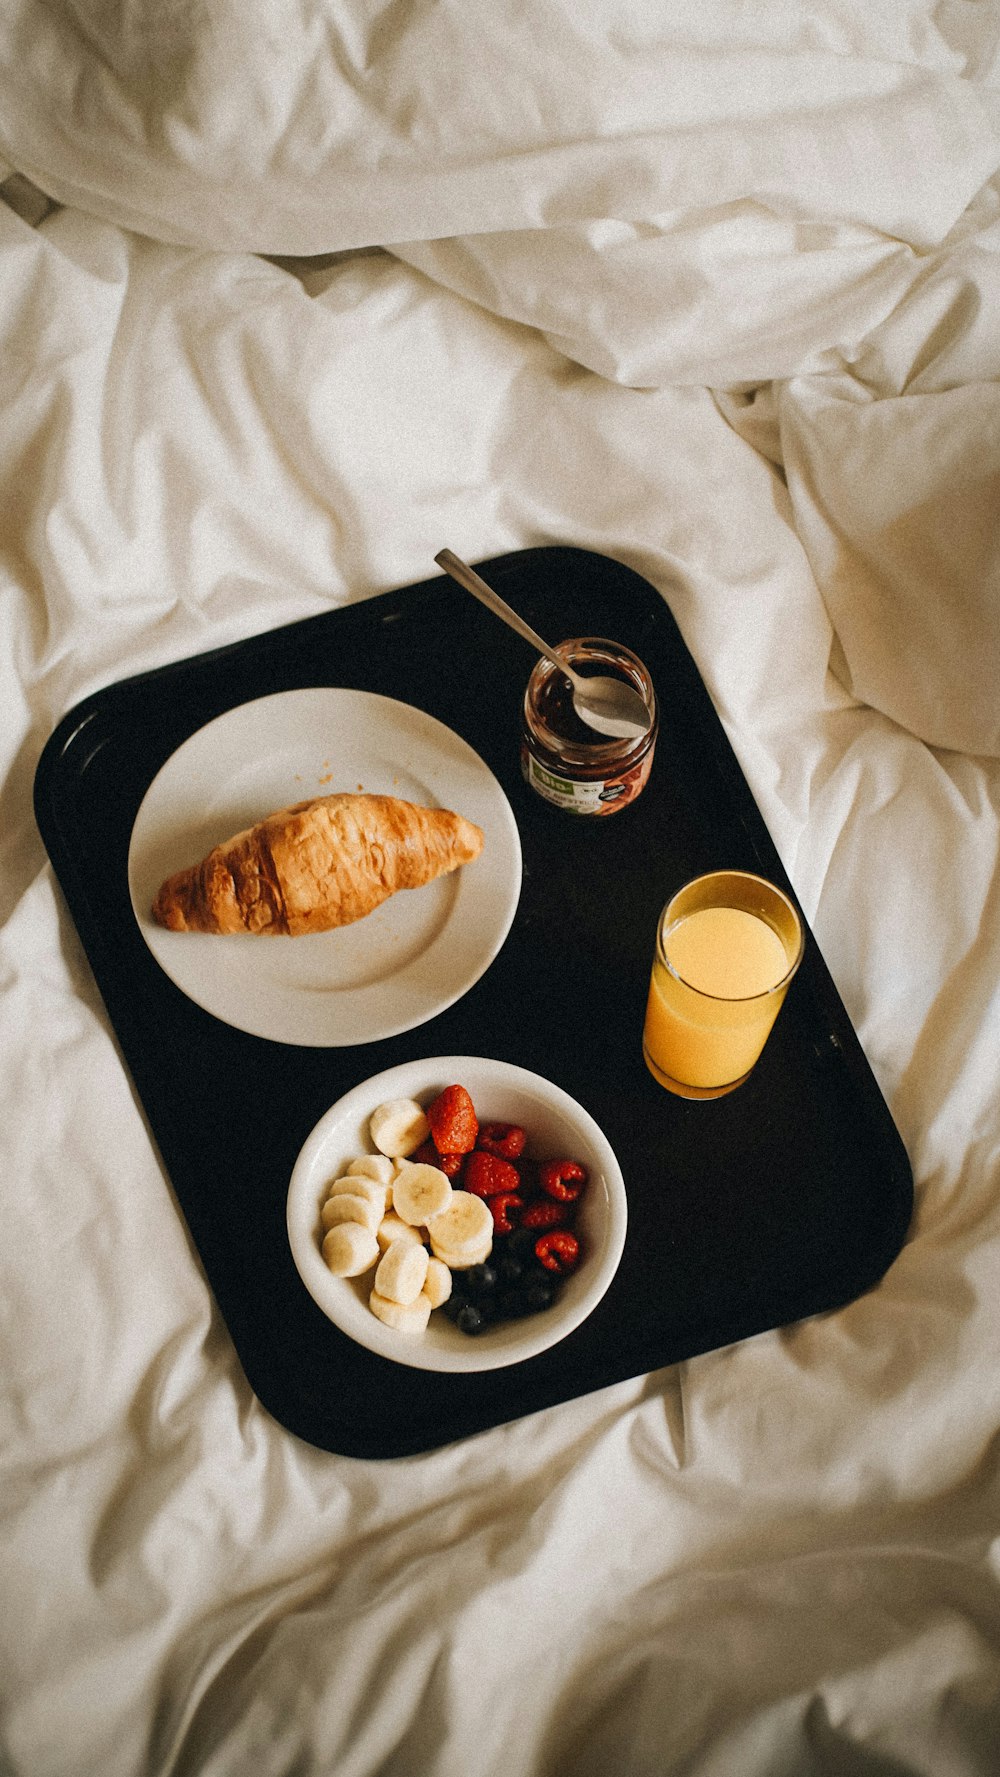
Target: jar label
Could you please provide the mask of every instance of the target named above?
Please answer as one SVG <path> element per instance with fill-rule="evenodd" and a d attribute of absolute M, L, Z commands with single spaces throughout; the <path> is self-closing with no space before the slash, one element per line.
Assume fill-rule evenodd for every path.
<path fill-rule="evenodd" d="M 522 747 L 522 772 L 528 784 L 547 801 L 572 813 L 601 816 L 616 812 L 638 796 L 648 777 L 652 761 L 652 747 L 641 762 L 625 773 L 602 780 L 586 781 L 571 778 L 554 772 L 537 761 L 527 747 Z"/>

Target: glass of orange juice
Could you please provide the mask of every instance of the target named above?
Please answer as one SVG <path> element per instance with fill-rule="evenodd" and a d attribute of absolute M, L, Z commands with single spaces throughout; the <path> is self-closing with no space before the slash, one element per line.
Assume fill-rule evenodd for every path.
<path fill-rule="evenodd" d="M 659 918 L 643 1037 L 643 1052 L 648 1068 L 660 1084 L 686 1098 L 716 1098 L 742 1084 L 759 1058 L 805 949 L 802 924 L 789 898 L 765 879 L 741 871 L 715 871 L 690 881 L 670 899 Z"/>

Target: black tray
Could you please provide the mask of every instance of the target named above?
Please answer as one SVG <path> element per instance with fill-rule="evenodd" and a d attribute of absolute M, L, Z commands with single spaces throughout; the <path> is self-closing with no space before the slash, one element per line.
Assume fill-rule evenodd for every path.
<path fill-rule="evenodd" d="M 646 1371 L 846 1303 L 876 1283 L 903 1245 L 913 1207 L 907 1155 L 813 938 L 762 1060 L 746 1085 L 718 1101 L 681 1101 L 654 1083 L 641 1058 L 641 1032 L 657 916 L 669 893 L 689 877 L 715 867 L 750 868 L 792 889 L 667 603 L 644 579 L 607 557 L 569 548 L 520 551 L 485 564 L 484 573 L 544 636 L 608 635 L 628 644 L 649 666 L 661 706 L 661 730 L 650 782 L 637 802 L 611 818 L 575 818 L 542 802 L 520 779 L 519 708 L 534 655 L 529 647 L 445 577 L 379 596 L 111 686 L 74 707 L 47 742 L 35 778 L 35 815 L 181 1208 L 250 1384 L 269 1413 L 303 1440 L 342 1454 L 388 1458 L 432 1447 Z M 125 868 L 133 820 L 150 782 L 173 751 L 207 721 L 253 697 L 317 684 L 368 689 L 424 708 L 471 743 L 502 784 L 517 818 L 523 849 L 523 891 L 511 933 L 492 967 L 458 1003 L 410 1033 L 352 1048 L 291 1047 L 237 1032 L 194 1005 L 161 973 L 132 916 Z M 357 1082 L 407 1059 L 464 1052 L 513 1061 L 553 1079 L 591 1111 L 618 1153 L 627 1185 L 630 1224 L 622 1265 L 598 1310 L 562 1343 L 519 1366 L 473 1374 L 426 1372 L 394 1364 L 355 1345 L 322 1316 L 295 1272 L 285 1233 L 286 1188 L 299 1147 L 324 1110 Z"/>

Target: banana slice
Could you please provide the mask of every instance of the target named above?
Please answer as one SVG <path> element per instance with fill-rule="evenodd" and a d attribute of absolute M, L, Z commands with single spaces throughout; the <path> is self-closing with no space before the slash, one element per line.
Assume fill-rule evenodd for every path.
<path fill-rule="evenodd" d="M 408 1157 L 429 1135 L 429 1125 L 422 1107 L 413 1099 L 406 1098 L 387 1101 L 375 1108 L 370 1118 L 369 1130 L 373 1144 L 380 1153 L 392 1158 Z"/>
<path fill-rule="evenodd" d="M 381 1153 L 373 1155 L 363 1155 L 351 1161 L 346 1170 L 346 1176 L 352 1177 L 361 1176 L 367 1177 L 379 1183 L 387 1190 L 391 1187 L 395 1171 L 395 1162 L 387 1155 Z"/>
<path fill-rule="evenodd" d="M 333 1181 L 328 1187 L 327 1201 L 339 1195 L 349 1194 L 364 1198 L 376 1210 L 380 1220 L 386 1211 L 386 1187 L 373 1178 L 365 1175 L 346 1174 Z"/>
<path fill-rule="evenodd" d="M 411 1243 L 422 1244 L 422 1233 L 417 1227 L 406 1222 L 393 1211 L 387 1211 L 376 1231 L 378 1243 L 381 1250 L 385 1251 L 393 1241 L 403 1239 Z"/>
<path fill-rule="evenodd" d="M 438 1168 L 428 1163 L 410 1163 L 397 1170 L 393 1185 L 393 1212 L 412 1225 L 424 1225 L 447 1209 L 454 1194 L 449 1178 Z M 487 1209 L 487 1216 L 492 1226 L 492 1217 Z"/>
<path fill-rule="evenodd" d="M 411 1304 L 422 1291 L 428 1272 L 429 1256 L 426 1248 L 421 1244 L 404 1240 L 397 1240 L 390 1243 L 379 1263 L 374 1278 L 374 1288 L 380 1295 L 403 1305 Z"/>
<path fill-rule="evenodd" d="M 325 1201 L 321 1209 L 321 1221 L 324 1229 L 329 1229 L 343 1222 L 358 1222 L 374 1235 L 382 1219 L 382 1209 L 361 1195 L 346 1191 L 336 1193 Z"/>
<path fill-rule="evenodd" d="M 450 1268 L 437 1257 L 429 1257 L 427 1273 L 423 1289 L 431 1304 L 432 1310 L 442 1306 L 452 1294 L 452 1278 Z"/>
<path fill-rule="evenodd" d="M 448 1264 L 452 1257 L 463 1259 L 468 1253 L 479 1250 L 487 1241 L 492 1242 L 493 1228 L 493 1216 L 486 1202 L 473 1194 L 462 1190 L 452 1190 L 450 1200 L 428 1225 L 432 1250 Z"/>
<path fill-rule="evenodd" d="M 380 1250 L 375 1236 L 359 1222 L 349 1221 L 337 1224 L 326 1233 L 322 1246 L 322 1256 L 333 1275 L 344 1277 L 360 1276 L 377 1262 Z"/>
<path fill-rule="evenodd" d="M 459 1254 L 450 1253 L 447 1249 L 439 1247 L 432 1241 L 432 1257 L 438 1260 L 451 1272 L 464 1270 L 485 1262 L 490 1257 L 493 1243 L 491 1236 L 477 1248 L 471 1248 Z"/>
<path fill-rule="evenodd" d="M 430 1299 L 422 1292 L 413 1302 L 404 1305 L 383 1296 L 373 1288 L 369 1298 L 370 1309 L 385 1325 L 410 1335 L 420 1334 L 427 1328 L 431 1310 Z"/>

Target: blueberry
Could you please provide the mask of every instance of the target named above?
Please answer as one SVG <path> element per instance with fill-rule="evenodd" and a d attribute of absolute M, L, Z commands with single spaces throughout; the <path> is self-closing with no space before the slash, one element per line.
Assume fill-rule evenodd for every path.
<path fill-rule="evenodd" d="M 515 1283 L 520 1280 L 524 1270 L 525 1261 L 521 1253 L 508 1241 L 504 1245 L 503 1250 L 497 1255 L 497 1269 L 501 1284 L 508 1284 Z"/>
<path fill-rule="evenodd" d="M 524 1291 L 520 1288 L 516 1286 L 503 1293 L 499 1300 L 498 1307 L 500 1317 L 505 1320 L 521 1319 L 534 1311 L 527 1300 Z"/>
<path fill-rule="evenodd" d="M 495 1289 L 497 1282 L 497 1269 L 492 1265 L 485 1262 L 466 1269 L 464 1273 L 466 1292 L 467 1296 L 480 1302 Z"/>
<path fill-rule="evenodd" d="M 465 1303 L 460 1307 L 455 1318 L 455 1324 L 462 1333 L 469 1335 L 475 1335 L 485 1330 L 488 1323 L 487 1319 L 473 1303 Z"/>
<path fill-rule="evenodd" d="M 519 1228 L 505 1241 L 505 1250 L 511 1257 L 516 1258 L 522 1265 L 528 1262 L 534 1257 L 534 1245 L 537 1238 L 536 1230 L 528 1228 Z"/>
<path fill-rule="evenodd" d="M 525 1305 L 524 1312 L 528 1313 L 541 1312 L 551 1306 L 557 1293 L 557 1284 L 547 1276 L 532 1278 L 524 1284 L 521 1293 Z"/>

